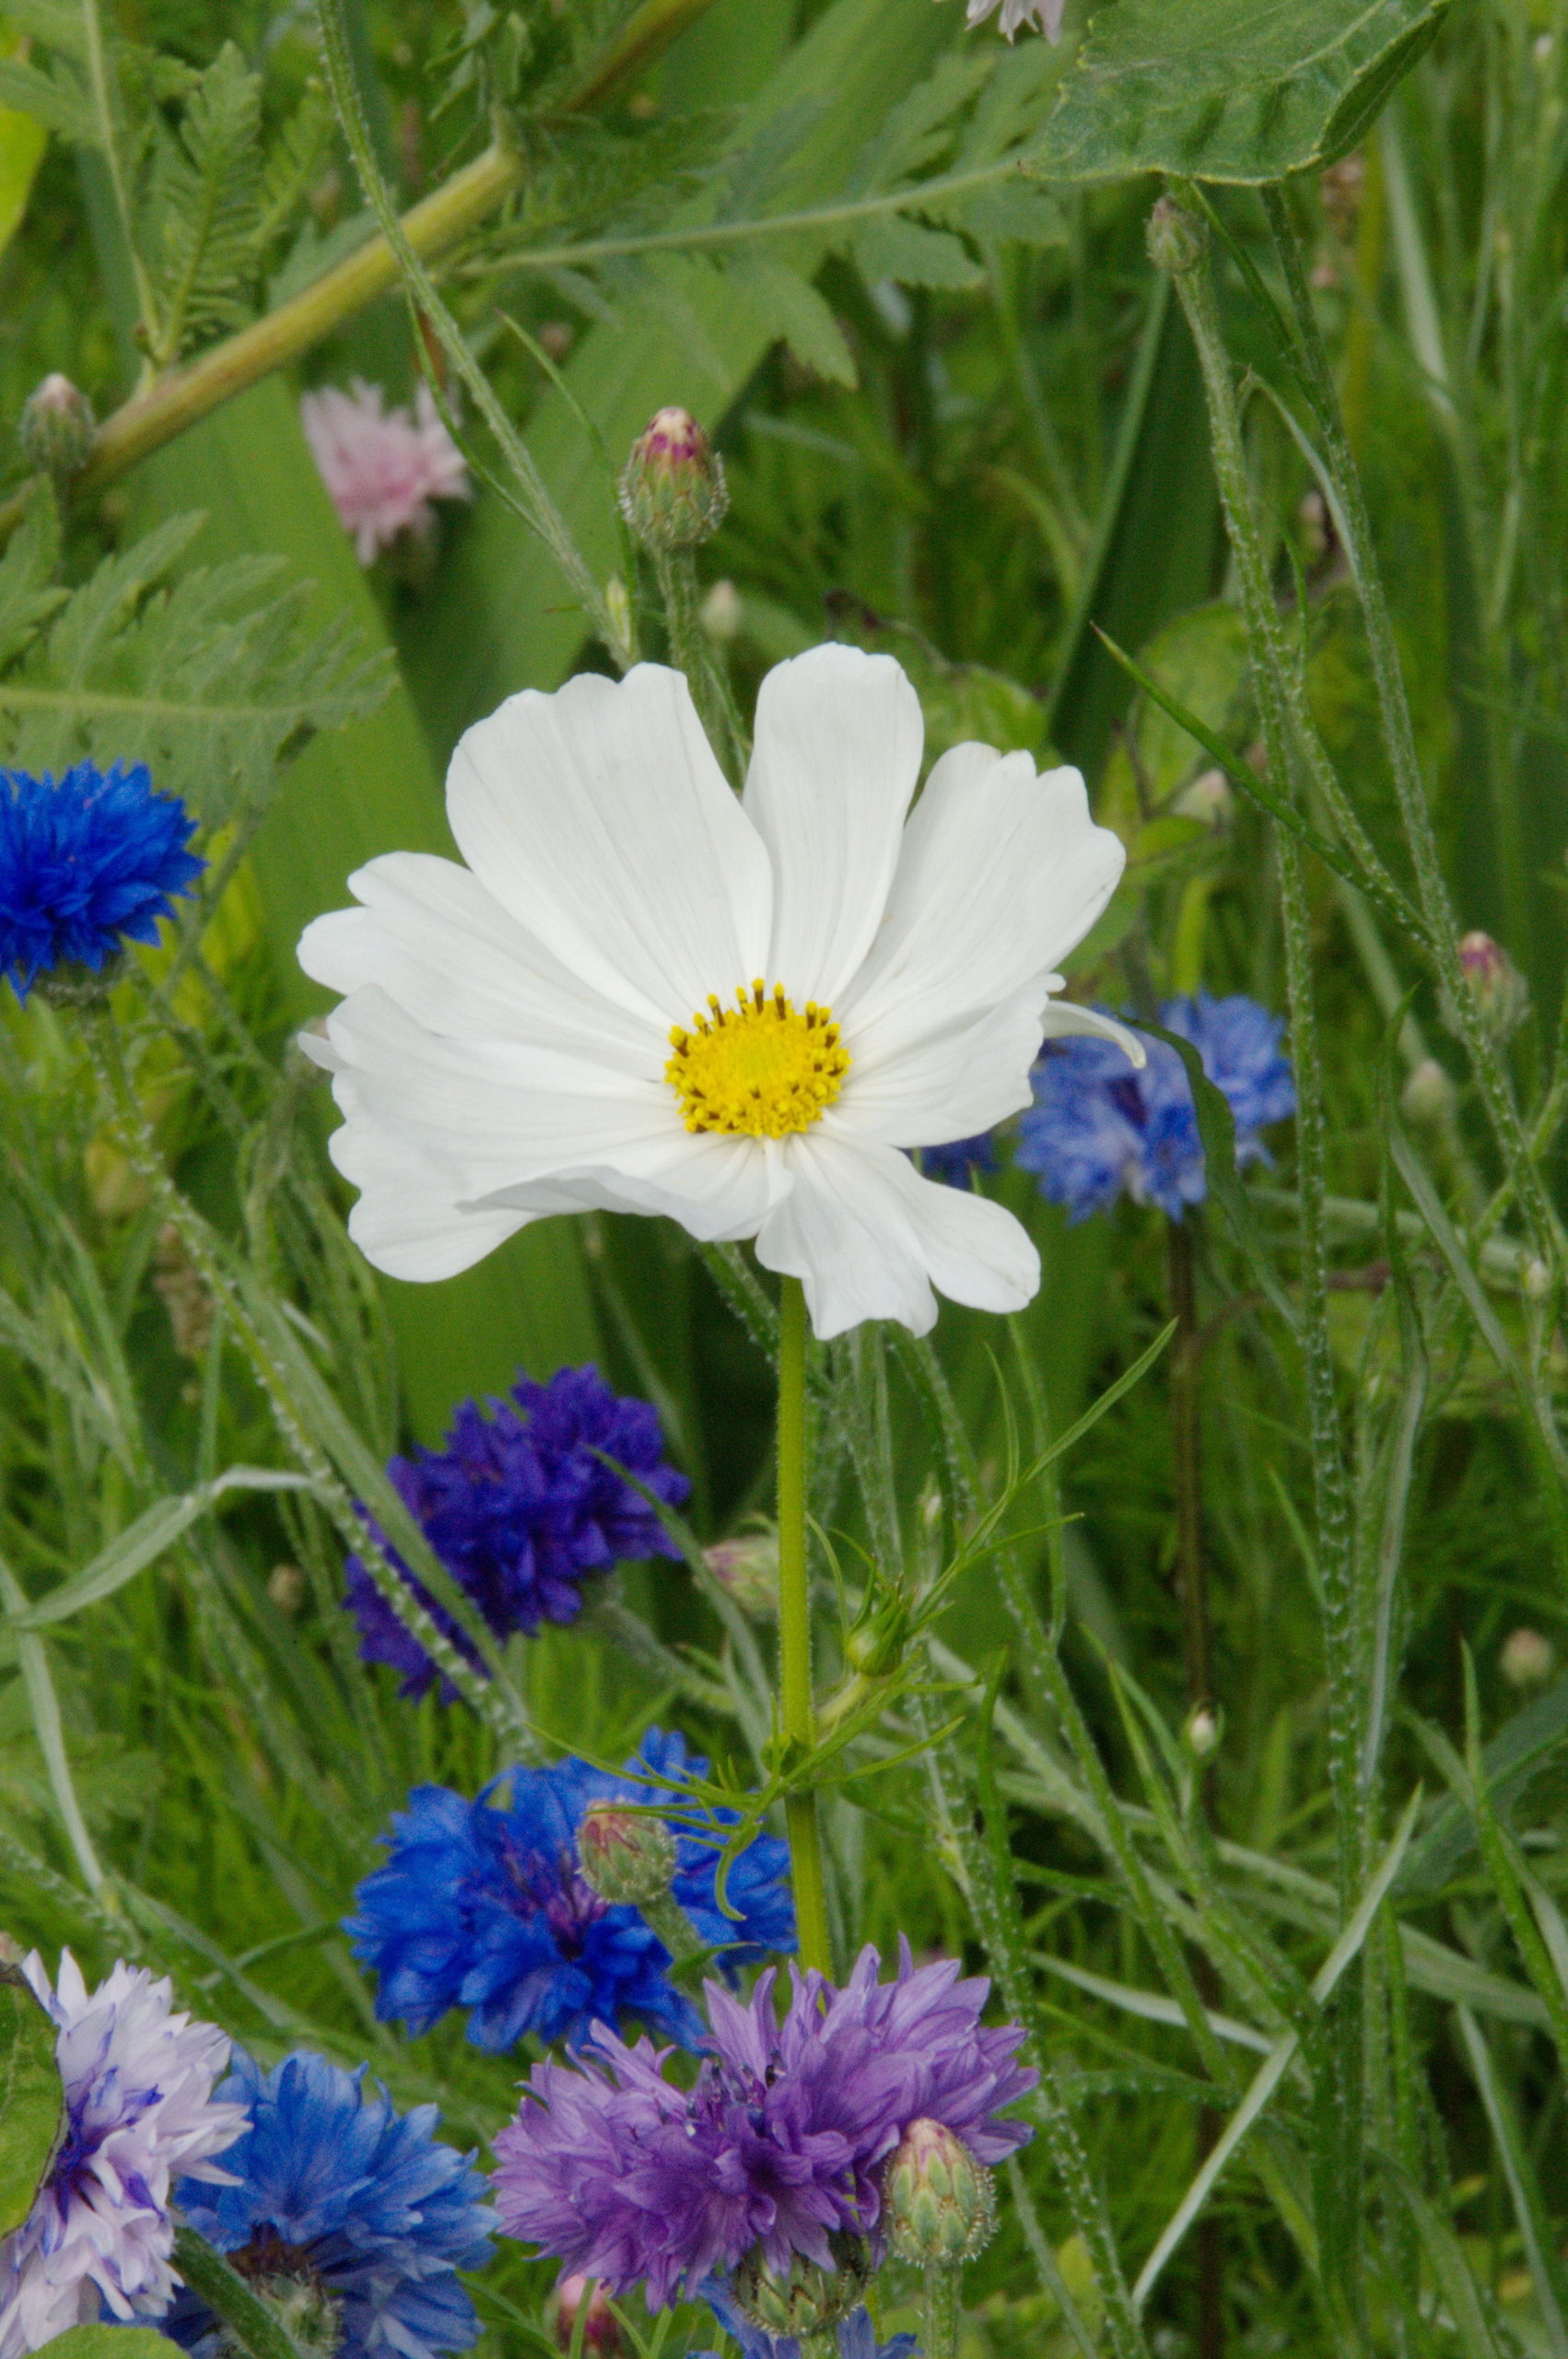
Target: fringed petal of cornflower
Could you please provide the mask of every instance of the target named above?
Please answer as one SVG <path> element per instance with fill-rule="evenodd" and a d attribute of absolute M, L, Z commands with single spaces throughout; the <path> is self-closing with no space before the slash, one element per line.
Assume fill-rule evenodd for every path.
<path fill-rule="evenodd" d="M 559 1370 L 544 1385 L 521 1376 L 506 1400 L 462 1403 L 442 1449 L 392 1459 L 387 1473 L 435 1552 L 498 1638 L 536 1632 L 544 1621 L 568 1625 L 582 1609 L 584 1583 L 619 1562 L 680 1555 L 646 1496 L 616 1470 L 623 1469 L 663 1507 L 678 1508 L 689 1495 L 689 1481 L 664 1460 L 664 1439 L 656 1411 L 641 1400 L 616 1397 L 591 1366 Z M 437 1668 L 379 1590 L 361 1557 L 347 1559 L 345 1602 L 357 1617 L 364 1659 L 390 1663 L 401 1672 L 404 1696 L 419 1696 L 437 1676 Z M 396 1555 L 388 1552 L 412 1593 L 477 1672 L 484 1669 L 475 1650 Z M 455 1693 L 443 1680 L 443 1700 Z"/>
<path fill-rule="evenodd" d="M 612 2027 L 635 2019 L 691 2049 L 706 2036 L 701 2017 L 668 1978 L 671 1954 L 637 1907 L 605 1902 L 579 1872 L 578 1837 L 585 1812 L 597 1802 L 679 1805 L 665 1783 L 706 1774 L 706 1761 L 687 1755 L 683 1738 L 653 1730 L 619 1777 L 577 1760 L 507 1773 L 473 1802 L 441 1787 L 415 1788 L 407 1811 L 394 1817 L 388 1860 L 360 1885 L 347 1927 L 357 1957 L 379 1975 L 377 2014 L 420 2034 L 453 2007 L 469 2008 L 468 2038 L 485 2049 L 506 2052 L 526 2036 L 579 2045 L 597 2024 Z M 757 1835 L 732 1864 L 725 1887 L 731 1918 L 719 1907 L 715 1884 L 724 1830 L 737 1822 L 733 1812 L 686 1811 L 671 1819 L 678 1858 L 671 1894 L 692 1923 L 695 1940 L 718 1949 L 727 1969 L 795 1946 L 786 1844 L 772 1836 Z"/>
<path fill-rule="evenodd" d="M 882 1982 L 875 1950 L 864 1950 L 848 1986 L 837 1991 L 818 1974 L 796 1975 L 783 2024 L 776 2014 L 770 1970 L 743 2007 L 715 1984 L 706 1989 L 711 2044 L 694 2087 L 683 2092 L 663 2078 L 663 2057 L 645 2041 L 634 2049 L 601 2029 L 574 2067 L 544 2062 L 533 2068 L 518 2118 L 496 2139 L 497 2212 L 503 2229 L 620 2293 L 641 2282 L 654 2308 L 751 2259 L 782 2276 L 798 2258 L 830 2271 L 838 2266 L 829 2237 L 850 2235 L 879 2249 L 880 2169 L 913 2119 L 941 2121 L 987 2164 L 1013 2153 L 1031 2133 L 1006 2113 L 1037 2077 L 1016 2062 L 1020 2028 L 979 2026 L 989 1984 L 962 1980 L 953 1960 L 916 1968 L 904 1943 L 896 1976 Z"/>
<path fill-rule="evenodd" d="M 1047 1045 L 1034 1073 L 1035 1106 L 1021 1118 L 1015 1161 L 1037 1175 L 1042 1194 L 1066 1207 L 1073 1223 L 1113 1205 L 1123 1193 L 1138 1203 L 1153 1203 L 1173 1219 L 1206 1196 L 1206 1163 L 1187 1071 L 1178 1053 L 1165 1043 L 1146 1037 L 1147 1061 L 1134 1072 L 1109 1040 L 1081 1039 Z M 1293 1113 L 1295 1099 L 1291 1066 L 1281 1047 L 1283 1022 L 1244 995 L 1219 998 L 1202 992 L 1171 1001 L 1160 1009 L 1161 1023 L 1196 1046 L 1205 1073 L 1226 1096 L 1235 1121 L 1237 1163 L 1270 1160 L 1258 1131 Z"/>
<path fill-rule="evenodd" d="M 186 894 L 205 863 L 185 849 L 196 827 L 181 799 L 154 792 L 146 766 L 114 763 L 106 773 L 84 760 L 59 778 L 0 769 L 0 971 L 23 1001 L 38 979 L 75 966 L 95 974 L 130 940 L 154 943 L 159 921 L 172 915 L 174 898 Z"/>
<path fill-rule="evenodd" d="M 403 533 L 428 534 L 434 521 L 433 499 L 470 499 L 472 492 L 465 464 L 439 414 L 427 385 L 418 384 L 413 412 L 401 406 L 385 411 L 383 389 L 356 379 L 349 391 L 328 387 L 303 395 L 300 404 L 301 425 L 343 527 L 355 538 L 359 561 L 367 566 Z"/>
<path fill-rule="evenodd" d="M 1044 1035 L 1096 1022 L 1053 1001 L 1059 960 L 1092 925 L 1119 878 L 1125 855 L 1115 835 L 1093 824 L 1076 770 L 1037 776 L 1030 757 L 965 744 L 938 760 L 912 813 L 924 734 L 915 690 L 893 659 L 830 644 L 778 666 L 763 683 L 745 795 L 737 801 L 706 741 L 680 675 L 642 664 L 619 682 L 584 673 L 552 696 L 525 690 L 464 735 L 448 774 L 448 812 L 467 867 L 410 853 L 376 859 L 349 881 L 364 906 L 316 921 L 299 945 L 306 970 L 345 997 L 306 1049 L 330 1070 L 343 1116 L 333 1156 L 361 1192 L 350 1226 L 369 1258 L 393 1275 L 431 1281 L 472 1265 L 530 1219 L 586 1208 L 666 1214 L 703 1240 L 751 1238 L 765 1267 L 802 1279 L 815 1332 L 828 1337 L 874 1317 L 929 1331 L 938 1293 L 996 1312 L 1019 1309 L 1038 1287 L 1039 1258 L 1023 1226 L 998 1203 L 921 1178 L 904 1153 L 982 1133 L 1029 1102 L 1028 1071 Z"/>
<path fill-rule="evenodd" d="M 223 2093 L 243 2105 L 251 2126 L 226 2158 L 232 2183 L 215 2190 L 186 2180 L 176 2192 L 187 2218 L 259 2290 L 285 2307 L 310 2304 L 322 2345 L 338 2359 L 422 2359 L 471 2347 L 480 2330 L 472 2302 L 455 2271 L 481 2268 L 492 2255 L 484 2181 L 466 2156 L 435 2139 L 436 2107 L 423 2105 L 400 2117 L 385 2095 L 366 2093 L 363 2068 L 353 2073 L 303 2051 L 289 2057 L 267 2074 L 241 2052 Z M 165 2330 L 190 2351 L 216 2352 L 216 2320 L 194 2295 L 185 2293 L 166 2322 Z"/>
<path fill-rule="evenodd" d="M 174 2293 L 170 2185 L 183 2172 L 189 2183 L 222 2176 L 212 2158 L 230 2148 L 245 2129 L 245 2110 L 227 2091 L 215 2102 L 212 2088 L 228 2064 L 229 2040 L 222 2031 L 171 2010 L 171 1984 L 123 1963 L 90 1994 L 68 1951 L 53 1989 L 36 1953 L 24 1963 L 29 1983 L 59 2028 L 56 2052 L 67 2106 L 66 2135 L 25 2224 L 0 2245 L 0 2359 L 18 2359 L 76 2324 L 159 2318 Z"/>

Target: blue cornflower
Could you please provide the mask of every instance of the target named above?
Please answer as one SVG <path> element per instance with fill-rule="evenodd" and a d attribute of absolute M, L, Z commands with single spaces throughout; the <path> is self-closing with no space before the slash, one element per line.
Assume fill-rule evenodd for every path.
<path fill-rule="evenodd" d="M 743 2359 L 801 2359 L 802 2345 L 794 2336 L 774 2337 L 755 2326 L 736 2308 L 720 2281 L 709 2279 L 700 2289 L 717 2321 L 739 2345 Z M 836 2335 L 839 2359 L 919 2359 L 917 2338 L 908 2332 L 896 2335 L 881 2344 L 868 2311 L 861 2306 L 838 2324 Z M 717 2359 L 717 2353 L 694 2353 L 691 2359 Z"/>
<path fill-rule="evenodd" d="M 1152 1202 L 1175 1219 L 1207 1193 L 1204 1155 L 1186 1068 L 1174 1048 L 1143 1035 L 1148 1062 L 1136 1071 L 1114 1042 L 1086 1036 L 1049 1043 L 1033 1071 L 1035 1105 L 1021 1117 L 1017 1163 L 1038 1175 L 1041 1193 L 1067 1207 L 1072 1222 L 1109 1208 L 1124 1191 L 1137 1202 Z M 1226 1097 L 1235 1119 L 1237 1163 L 1270 1160 L 1258 1132 L 1294 1112 L 1295 1097 L 1291 1066 L 1281 1047 L 1283 1021 L 1244 995 L 1218 999 L 1201 992 L 1174 999 L 1161 1009 L 1161 1023 L 1196 1046 L 1205 1073 Z"/>
<path fill-rule="evenodd" d="M 679 1555 L 647 1500 L 614 1469 L 624 1466 L 665 1507 L 679 1507 L 689 1494 L 689 1482 L 663 1460 L 663 1438 L 656 1411 L 641 1400 L 617 1398 L 591 1366 L 559 1370 L 543 1386 L 521 1376 L 507 1400 L 460 1404 L 444 1448 L 391 1461 L 388 1474 L 436 1553 L 500 1640 L 518 1631 L 532 1636 L 544 1621 L 570 1624 L 581 1610 L 583 1581 L 622 1561 Z M 346 1602 L 357 1618 L 363 1659 L 390 1663 L 403 1674 L 402 1695 L 421 1696 L 437 1677 L 436 1667 L 382 1598 L 360 1557 L 348 1557 Z M 456 1625 L 394 1556 L 413 1593 L 477 1671 L 481 1664 Z"/>
<path fill-rule="evenodd" d="M 705 2036 L 696 2009 L 668 1979 L 671 1954 L 637 1907 L 605 1902 L 580 1873 L 577 1836 L 591 1802 L 672 1803 L 664 1780 L 682 1782 L 706 1775 L 707 1761 L 688 1755 L 682 1736 L 652 1730 L 619 1776 L 570 1758 L 545 1769 L 517 1768 L 494 1781 L 473 1802 L 438 1785 L 417 1787 L 392 1825 L 389 1859 L 357 1888 L 356 1915 L 345 1921 L 357 1957 L 379 1975 L 377 2014 L 418 2035 L 451 2008 L 469 2008 L 469 2041 L 494 2053 L 509 2049 L 526 2035 L 579 2045 L 596 2020 L 614 2026 L 628 2015 L 691 2048 Z M 724 1829 L 737 1824 L 735 1813 L 694 1808 L 671 1820 L 678 1860 L 670 1892 L 702 1942 L 717 1949 L 727 1970 L 795 1945 L 786 1844 L 758 1834 L 732 1863 L 724 1890 L 736 1919 L 720 1910 L 715 1884 Z M 491 1800 L 509 1785 L 509 1801 Z"/>
<path fill-rule="evenodd" d="M 39 977 L 67 965 L 98 972 L 126 939 L 155 942 L 158 920 L 173 915 L 172 896 L 185 894 L 205 863 L 184 849 L 196 827 L 181 799 L 153 792 L 146 766 L 114 764 L 106 774 L 84 760 L 57 780 L 51 775 L 0 769 L 0 971 L 23 1001 Z"/>
<path fill-rule="evenodd" d="M 175 2199 L 192 2225 L 285 2309 L 303 2343 L 343 2359 L 422 2359 L 471 2347 L 480 2330 L 472 2301 L 454 2272 L 482 2267 L 490 2258 L 491 2212 L 479 2200 L 486 2184 L 467 2157 L 433 2138 L 438 2108 L 423 2105 L 400 2117 L 385 2094 L 369 2095 L 362 2086 L 365 2067 L 351 2072 L 308 2052 L 296 2052 L 265 2075 L 250 2057 L 237 2050 L 234 2070 L 218 2095 L 246 2104 L 252 2126 L 224 2155 L 223 2167 L 238 2183 L 216 2188 L 191 2178 L 179 2184 Z M 186 2291 L 163 2323 L 166 2333 L 203 2356 L 216 2349 L 216 2322 L 200 2299 Z"/>
<path fill-rule="evenodd" d="M 993 1173 L 1000 1168 L 992 1133 L 984 1133 L 941 1145 L 919 1150 L 919 1167 L 923 1176 L 939 1183 L 972 1190 L 976 1172 Z"/>

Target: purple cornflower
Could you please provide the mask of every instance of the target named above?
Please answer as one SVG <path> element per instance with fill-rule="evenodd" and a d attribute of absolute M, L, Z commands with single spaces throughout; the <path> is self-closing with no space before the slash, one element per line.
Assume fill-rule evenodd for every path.
<path fill-rule="evenodd" d="M 443 1449 L 390 1461 L 389 1476 L 435 1552 L 499 1640 L 520 1631 L 532 1637 L 544 1620 L 568 1625 L 581 1610 L 583 1581 L 624 1560 L 679 1555 L 649 1503 L 614 1469 L 624 1466 L 665 1507 L 678 1508 L 690 1493 L 687 1479 L 663 1460 L 663 1438 L 656 1411 L 641 1400 L 617 1398 L 591 1365 L 559 1370 L 543 1386 L 521 1375 L 507 1399 L 461 1404 Z M 363 1659 L 389 1663 L 403 1674 L 401 1694 L 420 1696 L 437 1676 L 436 1665 L 397 1618 L 357 1555 L 346 1559 L 346 1602 L 358 1625 Z M 453 1621 L 393 1554 L 392 1560 L 416 1599 L 477 1671 L 478 1658 Z M 455 1692 L 442 1681 L 443 1701 Z"/>
<path fill-rule="evenodd" d="M 496 2053 L 510 2049 L 526 2035 L 579 2044 L 597 2024 L 614 2026 L 633 2016 L 689 2048 L 701 2045 L 705 2030 L 694 2006 L 668 1979 L 671 1954 L 638 1907 L 601 1898 L 579 1872 L 579 1833 L 589 1804 L 606 1801 L 642 1806 L 674 1802 L 664 1783 L 706 1775 L 708 1763 L 687 1753 L 682 1736 L 652 1730 L 619 1777 L 571 1759 L 544 1769 L 511 1770 L 472 1802 L 442 1787 L 420 1786 L 393 1824 L 390 1858 L 357 1888 L 356 1915 L 345 1921 L 357 1957 L 379 1974 L 377 2014 L 420 2034 L 452 2007 L 468 2007 L 470 2042 Z M 774 1836 L 759 1835 L 734 1859 L 724 1893 L 736 1919 L 719 1908 L 715 1882 L 725 1830 L 738 1823 L 735 1813 L 682 1807 L 670 1825 L 676 1842 L 671 1894 L 700 1941 L 719 1951 L 725 1970 L 795 1946 L 786 1845 Z M 490 1798 L 509 1782 L 509 1802 Z"/>
<path fill-rule="evenodd" d="M 517 2118 L 496 2138 L 497 2213 L 503 2230 L 620 2292 L 641 2281 L 655 2308 L 746 2261 L 785 2278 L 799 2259 L 830 2273 L 839 2268 L 830 2237 L 864 2238 L 879 2252 L 880 2168 L 915 2118 L 941 2121 L 988 2165 L 1015 2152 L 1030 2132 L 1000 2111 L 1028 2092 L 1037 2075 L 1016 2063 L 1020 2027 L 980 2028 L 989 1983 L 961 1980 L 954 1960 L 916 1967 L 903 1941 L 896 1976 L 883 1983 L 875 1949 L 864 1949 L 847 1987 L 837 1990 L 817 1973 L 793 1974 L 791 2000 L 781 2025 L 775 2014 L 772 1970 L 760 1977 L 749 2006 L 708 1984 L 709 2051 L 689 2092 L 663 2078 L 664 2057 L 644 2040 L 635 2050 L 600 2028 L 577 2065 L 536 2064 Z"/>
<path fill-rule="evenodd" d="M 1186 1068 L 1175 1049 L 1143 1035 L 1149 1061 L 1136 1071 L 1113 1043 L 1083 1036 L 1049 1043 L 1034 1069 L 1035 1105 L 1020 1118 L 1016 1162 L 1037 1175 L 1042 1194 L 1066 1206 L 1073 1222 L 1109 1208 L 1124 1191 L 1137 1203 L 1153 1202 L 1172 1219 L 1204 1198 L 1207 1184 L 1204 1155 Z M 1270 1160 L 1258 1132 L 1294 1112 L 1295 1097 L 1291 1066 L 1281 1047 L 1283 1021 L 1242 994 L 1219 999 L 1201 992 L 1172 1000 L 1161 1009 L 1160 1022 L 1197 1048 L 1205 1073 L 1227 1098 L 1235 1121 L 1237 1163 Z"/>
<path fill-rule="evenodd" d="M 153 792 L 146 766 L 114 763 L 106 773 L 87 759 L 59 778 L 0 768 L 0 970 L 24 1002 L 38 979 L 62 968 L 98 972 L 128 941 L 156 942 L 158 921 L 173 914 L 173 897 L 186 894 L 205 863 L 185 849 L 196 825 L 181 799 Z"/>
<path fill-rule="evenodd" d="M 1000 1168 L 992 1133 L 984 1133 L 941 1145 L 919 1150 L 919 1166 L 923 1176 L 942 1184 L 964 1189 L 973 1189 L 976 1173 L 993 1173 Z"/>

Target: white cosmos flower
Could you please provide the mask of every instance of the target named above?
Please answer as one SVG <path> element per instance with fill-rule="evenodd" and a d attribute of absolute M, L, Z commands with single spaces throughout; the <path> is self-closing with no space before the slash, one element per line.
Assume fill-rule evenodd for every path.
<path fill-rule="evenodd" d="M 1056 966 L 1104 908 L 1124 864 L 1118 839 L 1091 822 L 1081 776 L 969 743 L 939 759 L 911 815 L 924 736 L 917 696 L 894 660 L 829 644 L 777 667 L 763 683 L 744 798 L 729 790 L 679 673 L 642 664 L 619 683 L 583 674 L 552 695 L 525 690 L 464 734 L 450 765 L 447 812 L 466 866 L 408 852 L 376 858 L 348 881 L 362 906 L 318 919 L 299 945 L 305 971 L 345 996 L 309 1050 L 330 1070 L 345 1122 L 333 1140 L 334 1161 L 361 1191 L 350 1230 L 373 1263 L 399 1278 L 435 1280 L 469 1267 L 532 1218 L 591 1208 L 667 1215 L 706 1241 L 751 1238 L 765 1267 L 802 1279 L 815 1332 L 827 1337 L 875 1317 L 925 1332 L 936 1317 L 932 1290 L 991 1311 L 1017 1309 L 1038 1287 L 1038 1257 L 1024 1228 L 996 1203 L 922 1179 L 903 1152 L 981 1133 L 1029 1102 L 1028 1070 L 1045 1034 L 1112 1028 L 1140 1062 L 1136 1043 L 1091 1011 L 1048 1003 Z"/>
<path fill-rule="evenodd" d="M 1001 0 L 1000 29 L 1010 41 L 1020 28 L 1033 20 L 1053 43 L 1059 39 L 1066 0 Z M 999 0 L 968 0 L 965 23 L 971 27 L 984 20 L 995 12 Z"/>

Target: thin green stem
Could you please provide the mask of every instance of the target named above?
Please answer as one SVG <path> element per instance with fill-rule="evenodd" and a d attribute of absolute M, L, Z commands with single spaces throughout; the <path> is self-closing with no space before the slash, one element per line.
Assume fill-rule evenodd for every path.
<path fill-rule="evenodd" d="M 923 2343 L 924 2359 L 956 2359 L 960 2314 L 959 2293 L 960 2270 L 951 2265 L 932 2264 L 924 2271 Z"/>
<path fill-rule="evenodd" d="M 780 1583 L 779 1665 L 782 1734 L 791 1755 L 802 1757 L 814 1746 L 816 1733 L 812 1679 L 812 1641 L 807 1551 L 806 1309 L 801 1281 L 787 1276 L 781 1280 L 778 1443 L 778 1514 Z M 810 1790 L 790 1793 L 786 1804 L 801 1961 L 805 1967 L 831 1974 L 831 1959 L 816 1795 Z"/>

